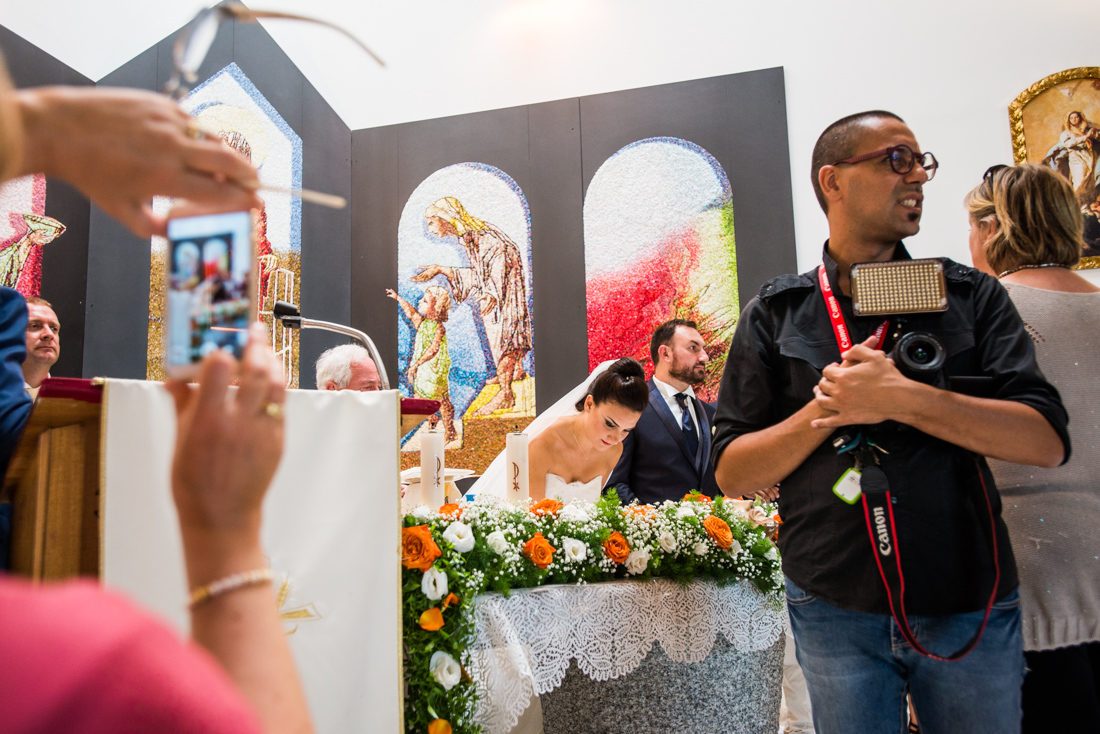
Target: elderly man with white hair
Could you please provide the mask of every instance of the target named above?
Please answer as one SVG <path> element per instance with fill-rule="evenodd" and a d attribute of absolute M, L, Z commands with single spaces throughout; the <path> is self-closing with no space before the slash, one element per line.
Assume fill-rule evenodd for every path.
<path fill-rule="evenodd" d="M 316 384 L 318 390 L 340 390 L 377 391 L 383 389 L 377 367 L 366 349 L 356 344 L 345 344 L 326 350 L 316 362 Z"/>

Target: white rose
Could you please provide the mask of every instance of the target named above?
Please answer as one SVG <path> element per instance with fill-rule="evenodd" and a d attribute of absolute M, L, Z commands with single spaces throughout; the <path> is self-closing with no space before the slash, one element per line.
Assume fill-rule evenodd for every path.
<path fill-rule="evenodd" d="M 676 519 L 687 519 L 695 516 L 695 511 L 692 505 L 696 503 L 689 503 L 685 502 L 680 505 L 675 514 Z"/>
<path fill-rule="evenodd" d="M 475 541 L 473 533 L 470 527 L 461 521 L 453 521 L 443 533 L 443 538 L 452 544 L 456 551 L 461 553 L 465 553 L 469 551 L 474 547 Z"/>
<path fill-rule="evenodd" d="M 509 544 L 502 530 L 497 530 L 487 535 L 486 540 L 490 547 L 499 555 L 503 555 L 509 547 Z"/>
<path fill-rule="evenodd" d="M 587 546 L 583 542 L 573 538 L 566 537 L 562 539 L 563 550 L 566 559 L 571 562 L 581 562 L 586 558 L 587 552 Z"/>
<path fill-rule="evenodd" d="M 636 575 L 642 573 L 646 570 L 651 557 L 648 547 L 643 549 L 632 551 L 628 556 L 624 564 L 629 575 Z"/>
<path fill-rule="evenodd" d="M 591 518 L 585 510 L 572 504 L 567 504 L 559 514 L 559 520 L 581 523 L 588 522 Z"/>
<path fill-rule="evenodd" d="M 773 546 L 765 553 L 764 558 L 772 561 L 777 560 L 778 556 L 777 549 Z"/>
<path fill-rule="evenodd" d="M 672 532 L 665 530 L 658 537 L 658 543 L 663 551 L 667 553 L 674 553 L 677 548 L 677 541 Z"/>
<path fill-rule="evenodd" d="M 735 539 L 731 540 L 731 545 L 729 549 L 729 553 L 734 556 L 741 552 L 742 548 L 741 544 Z"/>
<path fill-rule="evenodd" d="M 695 543 L 693 550 L 694 554 L 698 556 L 703 556 L 707 554 L 709 550 L 708 546 L 704 541 L 700 541 Z"/>
<path fill-rule="evenodd" d="M 429 599 L 434 601 L 443 598 L 448 592 L 448 583 L 446 573 L 439 571 L 434 565 L 427 570 L 424 574 L 422 580 L 422 591 Z"/>
<path fill-rule="evenodd" d="M 428 520 L 433 515 L 432 510 L 425 505 L 419 505 L 411 513 L 413 517 L 419 520 L 424 521 Z"/>
<path fill-rule="evenodd" d="M 749 520 L 758 526 L 766 525 L 769 519 L 765 511 L 758 506 L 753 506 L 746 513 Z"/>
<path fill-rule="evenodd" d="M 448 691 L 460 682 L 462 673 L 461 667 L 451 655 L 442 651 L 437 651 L 432 655 L 429 665 L 433 677 Z"/>

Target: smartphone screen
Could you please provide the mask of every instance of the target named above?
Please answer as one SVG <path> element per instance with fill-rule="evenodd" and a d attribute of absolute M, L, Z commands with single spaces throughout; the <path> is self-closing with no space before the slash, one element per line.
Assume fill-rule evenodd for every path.
<path fill-rule="evenodd" d="M 225 350 L 240 360 L 247 341 L 249 325 L 255 319 L 251 276 L 254 262 L 251 213 L 245 211 L 168 220 L 167 232 L 169 242 L 166 339 L 165 354 L 169 376 L 187 377 L 204 357 L 215 350 Z"/>

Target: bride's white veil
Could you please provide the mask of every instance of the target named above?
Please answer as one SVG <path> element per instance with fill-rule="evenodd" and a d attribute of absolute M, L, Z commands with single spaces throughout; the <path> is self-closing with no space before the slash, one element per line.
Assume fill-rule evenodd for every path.
<path fill-rule="evenodd" d="M 531 439 L 553 424 L 559 417 L 576 414 L 575 405 L 586 393 L 591 382 L 616 361 L 609 360 L 598 365 L 586 379 L 560 399 L 548 409 L 539 414 L 524 430 Z M 505 451 L 501 451 L 471 489 L 472 493 L 498 496 L 502 498 L 506 496 L 507 486 L 505 471 Z"/>

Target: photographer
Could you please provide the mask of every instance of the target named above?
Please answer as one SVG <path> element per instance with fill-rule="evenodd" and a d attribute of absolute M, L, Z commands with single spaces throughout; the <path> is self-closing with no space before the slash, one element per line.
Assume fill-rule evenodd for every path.
<path fill-rule="evenodd" d="M 984 398 L 965 395 L 905 377 L 880 348 L 895 335 L 880 318 L 857 317 L 853 313 L 849 269 L 853 263 L 911 259 L 900 240 L 918 233 L 925 184 L 935 174 L 936 158 L 921 151 L 913 134 L 900 118 L 888 112 L 867 112 L 845 118 L 826 128 L 813 150 L 813 184 L 831 228 L 820 269 L 770 280 L 744 311 L 732 343 L 717 406 L 714 454 L 717 481 L 725 494 L 735 496 L 783 481 L 780 510 L 785 522 L 780 538 L 792 628 L 812 699 L 815 728 L 820 734 L 897 731 L 905 725 L 905 693 L 910 693 L 924 731 L 1018 732 L 1023 669 L 1016 571 L 998 497 L 983 456 L 1048 467 L 1064 462 L 1070 452 L 1065 409 L 1036 366 L 1033 347 L 1005 292 L 991 277 L 944 259 L 948 309 L 944 312 L 904 317 L 906 331 L 932 332 L 946 347 L 945 375 L 988 379 Z M 872 524 L 871 495 L 886 498 L 882 524 Z M 891 563 L 902 580 L 904 594 L 886 592 Z M 857 473 L 854 496 L 840 480 L 863 469 L 862 489 Z"/>

